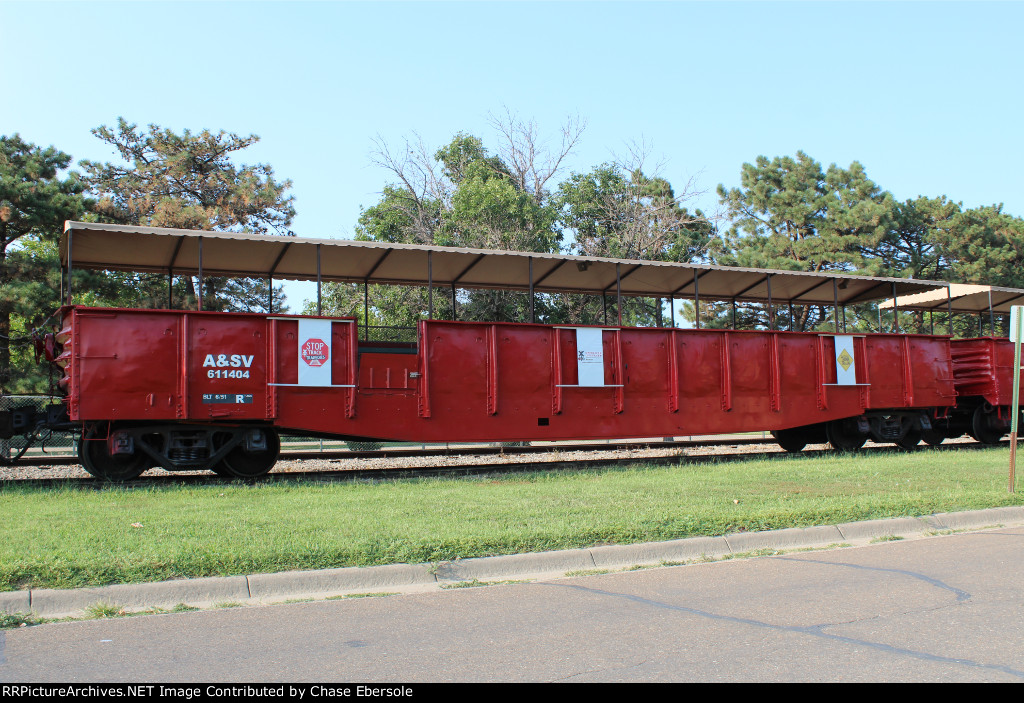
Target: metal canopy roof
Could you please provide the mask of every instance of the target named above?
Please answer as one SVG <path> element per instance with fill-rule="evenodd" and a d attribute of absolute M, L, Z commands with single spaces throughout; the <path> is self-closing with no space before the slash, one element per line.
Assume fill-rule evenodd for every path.
<path fill-rule="evenodd" d="M 941 289 L 926 291 L 903 297 L 897 297 L 896 304 L 899 310 L 912 310 L 945 312 L 951 309 L 955 313 L 976 313 L 989 312 L 1009 314 L 1011 306 L 1024 304 L 1024 289 L 970 284 L 949 284 Z M 891 299 L 879 303 L 879 309 L 892 309 L 895 303 Z"/>
<path fill-rule="evenodd" d="M 74 222 L 67 221 L 60 246 L 61 264 L 77 268 L 197 275 L 201 266 L 203 276 L 246 276 L 359 283 L 449 286 L 529 291 L 532 283 L 536 293 L 615 293 L 618 280 L 623 296 L 692 297 L 697 293 L 701 299 L 832 305 L 836 299 L 842 305 L 897 296 L 902 306 L 902 296 L 941 288 L 945 297 L 946 283 L 898 278 L 878 278 L 830 273 L 812 273 L 664 262 L 359 241 L 304 238 Z"/>

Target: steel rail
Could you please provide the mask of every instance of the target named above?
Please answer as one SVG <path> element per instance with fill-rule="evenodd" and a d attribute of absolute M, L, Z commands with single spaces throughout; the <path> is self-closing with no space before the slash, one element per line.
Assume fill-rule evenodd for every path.
<path fill-rule="evenodd" d="M 310 471 L 273 472 L 257 479 L 245 480 L 228 478 L 208 472 L 157 472 L 125 483 L 113 483 L 90 478 L 16 478 L 0 480 L 0 488 L 20 486 L 101 489 L 115 487 L 120 488 L 151 487 L 162 482 L 172 482 L 181 485 L 258 483 L 262 482 L 307 481 L 323 483 L 358 480 L 389 480 L 450 475 L 471 475 L 590 469 L 641 464 L 662 465 L 701 464 L 728 461 L 760 460 L 785 456 L 834 456 L 836 451 L 828 448 L 791 453 L 780 448 L 761 452 L 741 452 L 645 457 L 630 456 L 583 459 L 570 457 L 546 461 L 532 461 L 415 467 L 395 467 L 352 469 L 343 467 Z M 962 442 L 935 446 L 921 445 L 916 451 L 976 451 L 1006 445 L 1007 440 L 994 444 Z M 878 444 L 859 449 L 858 454 L 907 454 L 906 450 L 890 444 Z M 768 444 L 764 441 L 738 443 L 734 441 L 721 444 L 737 447 L 743 444 Z"/>
<path fill-rule="evenodd" d="M 303 450 L 281 451 L 280 460 L 317 459 L 346 459 L 447 456 L 543 453 L 557 451 L 610 451 L 634 449 L 743 445 L 767 443 L 775 443 L 768 437 L 761 439 L 735 439 L 685 440 L 666 442 L 647 442 L 627 441 L 603 444 L 581 444 L 533 445 L 514 447 L 490 446 L 459 446 L 426 449 L 398 447 L 375 450 Z M 80 463 L 76 456 L 60 455 L 51 457 L 30 457 L 6 464 L 0 462 L 1 466 L 57 466 L 72 465 Z"/>

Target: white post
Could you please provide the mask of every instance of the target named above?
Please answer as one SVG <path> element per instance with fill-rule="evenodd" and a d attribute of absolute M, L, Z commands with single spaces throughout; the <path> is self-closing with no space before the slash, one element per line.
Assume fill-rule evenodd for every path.
<path fill-rule="evenodd" d="M 1019 406 L 1019 392 L 1021 361 L 1021 339 L 1022 321 L 1024 321 L 1024 306 L 1011 306 L 1011 322 L 1010 337 L 1014 344 L 1014 367 L 1011 418 L 1011 441 L 1009 475 L 1009 493 L 1015 493 L 1015 471 L 1018 430 Z"/>

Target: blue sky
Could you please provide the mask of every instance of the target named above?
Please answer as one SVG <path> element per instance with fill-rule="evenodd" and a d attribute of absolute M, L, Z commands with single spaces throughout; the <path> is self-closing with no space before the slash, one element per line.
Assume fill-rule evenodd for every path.
<path fill-rule="evenodd" d="M 18 133 L 35 144 L 56 146 L 79 159 L 106 160 L 115 157 L 89 130 L 123 118 L 182 130 L 220 129 L 262 137 L 242 160 L 270 163 L 279 179 L 292 179 L 298 214 L 292 228 L 303 237 L 350 237 L 361 207 L 374 204 L 389 175 L 369 162 L 375 137 L 397 146 L 415 132 L 434 148 L 462 130 L 498 144 L 487 115 L 508 109 L 554 139 L 567 116 L 579 115 L 588 126 L 563 175 L 587 170 L 640 141 L 648 143 L 663 175 L 679 187 L 694 176 L 701 191 L 691 204 L 713 211 L 716 185 L 736 186 L 743 162 L 804 151 L 825 164 L 861 161 L 869 177 L 900 199 L 944 195 L 969 207 L 1002 202 L 1012 214 L 1024 215 L 1024 139 L 1021 135 L 1024 3 L 940 2 L 419 2 L 29 3 L 0 1 L 0 23 L 4 37 L 0 134 Z M 287 291 L 294 310 L 309 291 L 296 285 Z"/>

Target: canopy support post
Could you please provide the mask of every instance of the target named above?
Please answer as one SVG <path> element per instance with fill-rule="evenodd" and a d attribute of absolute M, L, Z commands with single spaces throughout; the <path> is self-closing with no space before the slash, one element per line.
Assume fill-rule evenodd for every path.
<path fill-rule="evenodd" d="M 837 334 L 839 331 L 839 314 L 838 291 L 838 281 L 834 277 L 832 280 L 833 284 L 834 304 L 834 329 Z"/>
<path fill-rule="evenodd" d="M 694 277 L 693 281 L 694 283 L 695 317 L 696 329 L 701 329 L 700 319 L 699 296 L 699 276 L 695 268 L 693 273 Z"/>
<path fill-rule="evenodd" d="M 990 332 L 991 336 L 996 337 L 995 328 L 995 322 L 993 306 L 991 288 L 989 288 L 988 295 L 988 303 L 990 322 Z"/>
<path fill-rule="evenodd" d="M 952 338 L 953 334 L 953 314 L 952 309 L 951 286 L 947 283 L 947 315 L 948 333 Z"/>
<path fill-rule="evenodd" d="M 894 325 L 893 329 L 895 333 L 900 333 L 900 328 L 898 318 L 898 301 L 896 289 L 896 285 L 895 280 L 892 284 L 894 317 Z"/>
<path fill-rule="evenodd" d="M 322 288 L 321 265 L 321 244 L 316 244 L 317 264 L 317 315 L 322 317 Z"/>
<path fill-rule="evenodd" d="M 536 322 L 535 315 L 535 294 L 534 285 L 533 262 L 533 256 L 528 257 L 529 263 L 529 272 L 528 270 L 530 288 L 529 292 L 530 306 L 530 322 L 532 323 Z"/>
<path fill-rule="evenodd" d="M 202 236 L 198 236 L 198 292 L 197 309 L 202 312 L 203 306 L 203 269 L 202 265 L 203 261 L 203 240 Z"/>
<path fill-rule="evenodd" d="M 66 301 L 68 305 L 72 305 L 72 278 L 73 262 L 72 245 L 73 231 L 69 229 L 68 232 L 68 241 L 67 280 L 67 296 Z"/>
<path fill-rule="evenodd" d="M 621 287 L 620 264 L 616 263 L 616 289 L 617 301 L 616 305 L 617 309 L 617 316 L 618 326 L 622 327 L 622 306 Z"/>
<path fill-rule="evenodd" d="M 168 309 L 173 309 L 173 274 L 178 254 L 185 241 L 185 237 L 179 237 L 174 250 L 172 257 L 169 262 L 167 267 L 168 273 Z"/>

